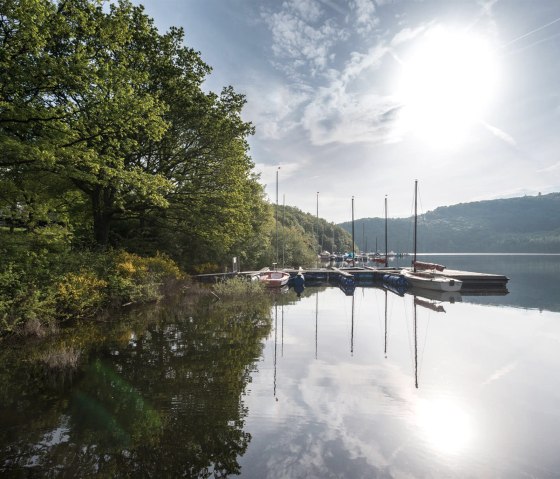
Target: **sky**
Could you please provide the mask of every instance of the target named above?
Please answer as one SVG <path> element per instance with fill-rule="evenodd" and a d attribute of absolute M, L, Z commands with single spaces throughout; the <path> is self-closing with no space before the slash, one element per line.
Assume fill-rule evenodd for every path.
<path fill-rule="evenodd" d="M 406 217 L 413 214 L 414 179 L 419 181 L 419 213 L 457 203 L 560 192 L 560 0 L 133 0 L 143 6 L 162 34 L 172 25 L 185 29 L 185 45 L 198 51 L 212 70 L 203 87 L 218 94 L 228 84 L 247 97 L 242 119 L 255 125 L 256 133 L 249 140 L 251 156 L 270 200 L 276 203 L 276 176 L 278 180 L 278 201 L 310 213 L 338 223 L 351 220 L 353 198 L 355 218 L 384 217 L 386 196 L 388 217 Z"/>

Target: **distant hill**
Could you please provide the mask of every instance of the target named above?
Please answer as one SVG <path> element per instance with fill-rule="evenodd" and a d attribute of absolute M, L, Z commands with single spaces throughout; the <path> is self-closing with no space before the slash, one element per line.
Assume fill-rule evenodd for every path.
<path fill-rule="evenodd" d="M 418 217 L 418 252 L 507 252 L 560 253 L 560 192 L 551 194 L 465 203 L 437 208 Z M 366 248 L 370 251 L 375 250 L 376 238 L 378 251 L 385 251 L 385 223 L 383 218 L 365 218 L 355 221 L 355 242 L 362 251 Z M 413 251 L 413 218 L 388 219 L 388 249 L 395 251 Z M 351 222 L 346 222 L 339 225 L 351 233 Z"/>

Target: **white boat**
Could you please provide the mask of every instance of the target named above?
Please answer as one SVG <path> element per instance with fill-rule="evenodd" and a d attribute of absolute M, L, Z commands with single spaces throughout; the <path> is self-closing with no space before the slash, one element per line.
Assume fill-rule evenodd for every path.
<path fill-rule="evenodd" d="M 290 278 L 290 274 L 286 272 L 280 271 L 267 271 L 259 274 L 258 279 L 268 287 L 273 288 L 280 288 L 288 283 Z"/>
<path fill-rule="evenodd" d="M 417 288 L 447 292 L 459 292 L 462 286 L 462 281 L 452 278 L 446 277 L 434 272 L 424 271 L 417 271 L 415 272 L 404 268 L 401 273 L 406 279 L 412 288 Z"/>
<path fill-rule="evenodd" d="M 416 179 L 415 184 L 414 206 L 415 204 L 414 219 L 414 258 L 412 262 L 412 269 L 405 268 L 401 270 L 401 274 L 405 277 L 409 284 L 413 288 L 418 288 L 436 291 L 453 292 L 461 291 L 462 281 L 442 275 L 437 271 L 443 271 L 444 266 L 432 263 L 421 263 L 416 260 L 417 252 L 417 188 L 418 182 Z"/>

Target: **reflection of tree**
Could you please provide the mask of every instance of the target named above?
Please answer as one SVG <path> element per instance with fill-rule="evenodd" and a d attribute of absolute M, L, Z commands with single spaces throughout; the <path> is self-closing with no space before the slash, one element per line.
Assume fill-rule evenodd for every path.
<path fill-rule="evenodd" d="M 23 467 L 33 464 L 38 473 L 48 475 L 66 474 L 72 477 L 99 475 L 109 477 L 129 476 L 150 477 L 221 477 L 240 472 L 237 458 L 245 452 L 251 436 L 243 431 L 246 411 L 241 402 L 241 397 L 262 349 L 262 340 L 270 331 L 270 300 L 266 298 L 259 303 L 202 304 L 192 309 L 182 304 L 157 309 L 157 318 L 145 323 L 140 335 L 131 334 L 124 346 L 122 327 L 115 336 L 109 335 L 92 361 L 74 379 L 74 383 L 54 388 L 41 381 L 33 391 L 28 388 L 37 378 L 20 366 L 18 377 L 0 369 L 7 390 L 2 393 L 3 399 L 17 393 L 26 398 L 21 408 L 15 400 L 7 401 L 5 410 L 0 409 L 2 423 L 9 411 L 19 409 L 21 416 L 14 418 L 9 431 L 0 433 L 0 473 L 25 476 Z"/>

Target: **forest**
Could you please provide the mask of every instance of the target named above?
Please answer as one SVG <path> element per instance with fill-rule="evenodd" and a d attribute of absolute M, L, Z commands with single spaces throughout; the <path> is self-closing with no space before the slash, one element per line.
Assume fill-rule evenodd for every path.
<path fill-rule="evenodd" d="M 418 216 L 418 251 L 429 253 L 503 253 L 560 253 L 560 192 L 551 194 L 463 203 L 450 206 L 439 207 Z M 384 252 L 385 246 L 385 220 L 381 218 L 364 218 L 355 221 L 355 239 L 359 249 L 367 248 L 373 252 L 377 238 L 379 251 Z M 413 227 L 414 217 L 408 218 L 393 218 L 388 220 L 388 248 L 397 252 L 409 252 L 413 250 Z M 351 222 L 339 225 L 351 232 Z"/>
<path fill-rule="evenodd" d="M 0 253 L 0 334 L 24 330 L 37 334 L 64 318 L 93 317 L 108 306 L 156 300 L 165 284 L 183 279 L 186 273 L 224 271 L 236 256 L 244 269 L 259 268 L 278 262 L 280 242 L 284 266 L 307 264 L 336 230 L 339 249 L 349 248 L 349 235 L 341 229 L 291 207 L 283 207 L 281 213 L 266 198 L 249 151 L 248 139 L 256 129 L 241 117 L 246 98 L 227 85 L 219 93 L 204 91 L 203 84 L 211 70 L 198 53 L 184 44 L 184 32 L 178 27 L 161 34 L 141 7 L 124 0 L 109 4 L 100 0 L 10 0 L 0 2 Z"/>

